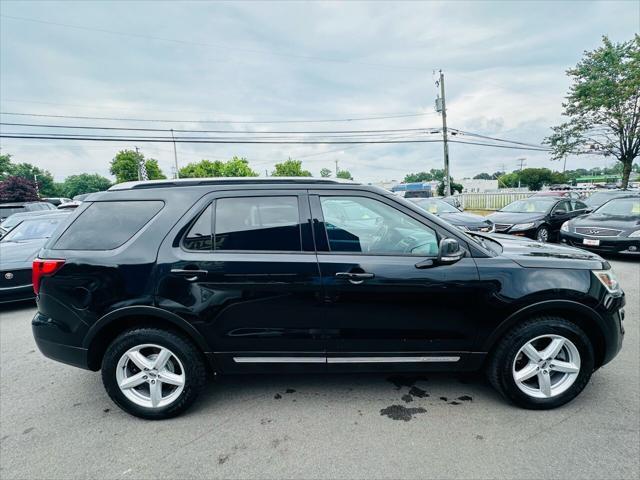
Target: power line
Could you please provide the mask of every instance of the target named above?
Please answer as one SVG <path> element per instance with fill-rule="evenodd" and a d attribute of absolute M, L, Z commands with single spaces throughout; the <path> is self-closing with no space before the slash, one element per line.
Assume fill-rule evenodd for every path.
<path fill-rule="evenodd" d="M 112 127 L 90 126 L 44 124 L 16 123 L 0 122 L 0 125 L 11 126 L 44 128 L 67 129 L 99 130 L 120 131 L 168 132 L 193 133 L 218 133 L 241 134 L 310 134 L 373 133 L 419 132 L 439 133 L 439 127 L 431 128 L 382 129 L 374 130 L 325 130 L 303 131 L 298 130 L 280 131 L 255 131 L 223 130 L 199 130 L 177 129 L 144 128 L 138 127 Z"/>
<path fill-rule="evenodd" d="M 349 122 L 399 118 L 418 117 L 432 114 L 435 112 L 412 113 L 378 116 L 335 119 L 322 119 L 304 120 L 300 119 L 290 120 L 239 121 L 229 120 L 190 120 L 156 119 L 125 118 L 105 117 L 78 116 L 66 115 L 38 114 L 31 113 L 13 112 L 0 112 L 0 115 L 25 116 L 30 117 L 53 118 L 58 118 L 88 120 L 122 121 L 141 122 L 170 123 L 203 123 L 226 124 L 279 124 L 302 123 L 326 123 Z"/>
<path fill-rule="evenodd" d="M 42 24 L 95 32 L 128 37 L 154 40 L 185 45 L 190 45 L 227 51 L 232 50 L 263 55 L 268 55 L 285 57 L 308 61 L 317 61 L 335 63 L 342 63 L 397 70 L 398 69 L 425 70 L 423 67 L 383 64 L 364 62 L 345 59 L 319 57 L 308 55 L 287 53 L 272 51 L 239 47 L 227 44 L 219 44 L 199 42 L 177 39 L 160 37 L 136 33 L 117 31 L 107 29 L 70 24 L 45 20 L 2 14 L 0 17 L 8 19 Z"/>

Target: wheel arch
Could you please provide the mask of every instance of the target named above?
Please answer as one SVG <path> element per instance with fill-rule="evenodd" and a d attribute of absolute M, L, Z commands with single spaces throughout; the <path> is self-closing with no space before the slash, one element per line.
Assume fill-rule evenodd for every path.
<path fill-rule="evenodd" d="M 179 316 L 156 307 L 146 306 L 133 306 L 118 309 L 108 313 L 92 325 L 84 339 L 83 346 L 88 352 L 88 365 L 90 369 L 96 371 L 100 369 L 102 358 L 109 344 L 122 332 L 133 327 L 148 326 L 156 328 L 164 328 L 181 333 L 194 342 L 197 348 L 205 355 L 210 349 L 203 336 L 190 324 Z"/>
<path fill-rule="evenodd" d="M 509 330 L 523 321 L 539 315 L 556 315 L 574 323 L 582 329 L 590 340 L 594 349 L 596 369 L 603 364 L 607 347 L 604 337 L 606 330 L 602 317 L 593 309 L 578 302 L 567 300 L 549 300 L 527 306 L 515 312 L 502 322 L 482 344 L 482 351 L 491 352 L 498 342 Z"/>

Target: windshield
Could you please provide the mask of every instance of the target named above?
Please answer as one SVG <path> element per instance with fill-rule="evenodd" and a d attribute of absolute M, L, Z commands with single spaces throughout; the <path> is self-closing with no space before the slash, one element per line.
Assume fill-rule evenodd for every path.
<path fill-rule="evenodd" d="M 410 200 L 428 212 L 436 215 L 448 213 L 460 213 L 460 211 L 450 204 L 444 201 L 436 199 L 420 198 Z"/>
<path fill-rule="evenodd" d="M 62 218 L 50 218 L 52 219 L 25 220 L 8 233 L 2 240 L 3 242 L 7 242 L 11 241 L 16 242 L 38 239 L 49 238 L 55 230 Z"/>
<path fill-rule="evenodd" d="M 590 196 L 584 201 L 588 206 L 593 207 L 597 207 L 614 198 L 618 196 L 625 195 L 625 192 L 598 192 L 600 193 L 595 193 Z"/>
<path fill-rule="evenodd" d="M 622 216 L 635 216 L 640 217 L 640 197 L 636 197 L 634 198 L 624 198 L 614 199 L 606 203 L 596 210 L 597 213 L 601 215 Z"/>
<path fill-rule="evenodd" d="M 556 202 L 556 199 L 536 198 L 530 198 L 528 199 L 515 201 L 501 209 L 502 212 L 523 213 L 547 213 Z"/>

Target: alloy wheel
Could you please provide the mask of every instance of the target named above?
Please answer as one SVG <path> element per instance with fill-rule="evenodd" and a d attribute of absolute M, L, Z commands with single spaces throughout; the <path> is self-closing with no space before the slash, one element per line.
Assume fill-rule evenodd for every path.
<path fill-rule="evenodd" d="M 531 397 L 544 399 L 555 397 L 568 390 L 578 377 L 581 363 L 579 351 L 571 341 L 563 336 L 550 334 L 536 337 L 523 345 L 515 356 L 512 368 L 512 373 L 516 384 L 520 390 Z"/>
<path fill-rule="evenodd" d="M 185 385 L 186 377 L 184 368 L 181 361 L 171 350 L 156 344 L 142 344 L 132 348 L 123 354 L 118 362 L 116 370 L 116 378 L 117 384 L 124 396 L 135 404 L 143 407 L 156 409 L 168 406 L 180 397 Z"/>
<path fill-rule="evenodd" d="M 549 231 L 544 227 L 543 227 L 538 230 L 536 237 L 538 241 L 546 243 L 549 239 Z"/>

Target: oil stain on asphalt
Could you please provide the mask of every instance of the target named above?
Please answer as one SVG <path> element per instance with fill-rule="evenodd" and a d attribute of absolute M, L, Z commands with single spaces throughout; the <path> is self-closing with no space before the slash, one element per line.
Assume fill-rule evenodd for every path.
<path fill-rule="evenodd" d="M 414 415 L 428 412 L 424 408 L 420 407 L 408 408 L 402 405 L 392 405 L 380 410 L 380 415 L 387 416 L 392 419 L 402 421 L 408 422 L 412 419 Z"/>

